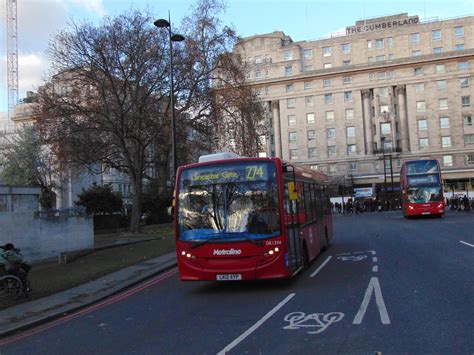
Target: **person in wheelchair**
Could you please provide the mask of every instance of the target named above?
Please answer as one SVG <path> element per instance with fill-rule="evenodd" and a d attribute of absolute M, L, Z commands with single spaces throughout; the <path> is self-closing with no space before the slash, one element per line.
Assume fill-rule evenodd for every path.
<path fill-rule="evenodd" d="M 6 273 L 13 275 L 17 277 L 22 281 L 25 291 L 30 292 L 29 284 L 27 280 L 27 275 L 31 268 L 32 267 L 23 261 L 23 257 L 18 249 L 16 249 L 12 243 L 8 243 L 3 246 L 3 252 L 0 253 L 0 269 L 4 269 Z M 3 268 L 1 267 L 3 264 Z"/>

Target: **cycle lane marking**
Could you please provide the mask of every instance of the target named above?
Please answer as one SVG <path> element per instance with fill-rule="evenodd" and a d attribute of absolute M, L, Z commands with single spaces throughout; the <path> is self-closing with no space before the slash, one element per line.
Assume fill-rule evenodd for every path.
<path fill-rule="evenodd" d="M 246 338 L 257 329 L 270 318 L 287 303 L 297 294 L 295 293 L 291 293 L 259 320 L 251 327 L 230 343 L 227 346 L 217 353 L 217 355 L 223 355 L 230 351 Z"/>

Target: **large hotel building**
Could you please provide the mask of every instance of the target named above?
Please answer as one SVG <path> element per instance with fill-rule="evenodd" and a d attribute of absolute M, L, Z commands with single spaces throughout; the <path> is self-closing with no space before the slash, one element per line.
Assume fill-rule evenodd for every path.
<path fill-rule="evenodd" d="M 446 191 L 471 189 L 474 176 L 474 129 L 471 100 L 474 84 L 471 80 L 474 64 L 474 16 L 446 20 L 420 21 L 418 16 L 399 15 L 361 20 L 346 29 L 346 34 L 318 40 L 295 42 L 282 32 L 251 36 L 240 40 L 234 49 L 246 63 L 248 81 L 260 96 L 267 109 L 269 132 L 266 137 L 267 154 L 310 167 L 331 175 L 335 179 L 350 178 L 355 186 L 379 188 L 384 180 L 384 157 L 387 176 L 394 175 L 397 182 L 399 169 L 403 160 L 430 157 L 440 160 Z M 393 175 L 390 167 L 392 161 Z"/>

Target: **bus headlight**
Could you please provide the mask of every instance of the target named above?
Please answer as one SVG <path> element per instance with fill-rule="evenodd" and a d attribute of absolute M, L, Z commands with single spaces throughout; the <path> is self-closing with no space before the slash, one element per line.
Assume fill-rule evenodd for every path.
<path fill-rule="evenodd" d="M 407 207 L 411 210 L 414 210 L 414 207 L 410 205 Z"/>

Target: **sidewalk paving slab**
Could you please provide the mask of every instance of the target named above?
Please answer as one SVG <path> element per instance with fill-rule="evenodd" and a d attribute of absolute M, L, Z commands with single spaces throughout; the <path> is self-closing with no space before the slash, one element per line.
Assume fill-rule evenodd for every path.
<path fill-rule="evenodd" d="M 176 253 L 170 253 L 128 267 L 95 280 L 68 290 L 51 295 L 43 298 L 13 306 L 0 311 L 0 338 L 37 325 L 61 316 L 66 313 L 70 313 L 106 298 L 138 283 L 176 265 Z"/>

